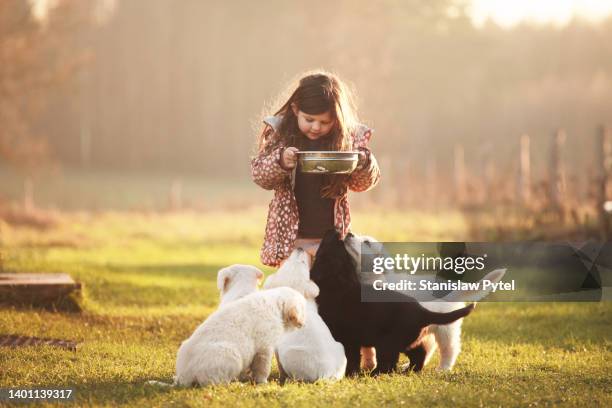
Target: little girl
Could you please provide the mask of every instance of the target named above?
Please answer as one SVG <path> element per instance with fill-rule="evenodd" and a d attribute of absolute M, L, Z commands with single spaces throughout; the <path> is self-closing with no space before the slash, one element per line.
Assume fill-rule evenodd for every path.
<path fill-rule="evenodd" d="M 265 126 L 258 140 L 258 155 L 252 159 L 251 166 L 253 180 L 263 188 L 276 191 L 270 204 L 264 241 L 261 251 L 261 260 L 264 265 L 278 266 L 288 257 L 294 248 L 302 247 L 313 257 L 326 230 L 334 228 L 344 237 L 349 231 L 351 219 L 348 198 L 348 190 L 365 191 L 375 186 L 380 179 L 380 171 L 375 158 L 367 146 L 373 132 L 367 126 L 358 123 L 347 89 L 337 77 L 321 72 L 302 77 L 296 89 L 275 115 L 264 119 Z M 297 153 L 300 149 L 306 151 L 329 150 L 356 150 L 361 153 L 357 168 L 352 174 L 325 175 L 301 173 L 297 167 Z M 374 348 L 361 348 L 364 368 L 371 370 L 377 365 Z"/>
<path fill-rule="evenodd" d="M 376 185 L 380 177 L 379 167 L 374 156 L 367 146 L 373 132 L 366 126 L 357 122 L 347 89 L 337 77 L 327 73 L 320 72 L 303 77 L 290 97 L 275 115 L 264 119 L 265 126 L 258 140 L 258 155 L 252 159 L 251 166 L 253 181 L 265 189 L 274 190 L 274 197 L 270 204 L 264 241 L 261 251 L 261 263 L 271 266 L 279 266 L 296 247 L 302 247 L 313 256 L 326 230 L 334 228 L 344 237 L 349 231 L 351 219 L 347 191 L 365 191 Z M 318 150 L 360 151 L 359 160 L 356 170 L 350 174 L 302 174 L 297 167 L 297 151 L 314 151 Z"/>

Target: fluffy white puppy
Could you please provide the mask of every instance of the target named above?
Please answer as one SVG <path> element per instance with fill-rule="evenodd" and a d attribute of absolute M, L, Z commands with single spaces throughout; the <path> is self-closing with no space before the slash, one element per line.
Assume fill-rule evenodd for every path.
<path fill-rule="evenodd" d="M 220 295 L 220 301 L 219 308 L 245 296 L 257 291 L 259 284 L 264 276 L 263 272 L 257 268 L 250 265 L 234 264 L 219 271 L 217 277 L 217 284 Z M 245 382 L 251 380 L 251 373 L 249 367 L 244 372 L 239 375 L 239 380 Z"/>
<path fill-rule="evenodd" d="M 424 365 L 426 365 L 438 347 L 440 354 L 440 362 L 437 368 L 438 370 L 447 371 L 452 369 L 461 350 L 461 327 L 463 319 L 460 319 L 448 325 L 431 325 L 427 335 L 423 339 L 424 346 L 426 353 Z M 464 299 L 467 299 L 472 302 L 479 300 L 487 295 L 488 291 L 481 290 L 477 292 L 452 292 L 443 298 L 436 301 L 422 302 L 419 303 L 430 311 L 445 313 L 459 309 L 465 306 Z M 506 269 L 499 269 L 491 272 L 485 276 L 482 280 L 488 280 L 494 283 L 500 282 L 505 273 Z M 401 369 L 407 369 L 410 365 L 403 365 Z"/>
<path fill-rule="evenodd" d="M 220 293 L 220 308 L 232 302 L 256 291 L 259 283 L 263 278 L 263 272 L 254 266 L 249 265 L 235 264 L 219 270 L 217 277 L 217 286 Z"/>
<path fill-rule="evenodd" d="M 203 385 L 227 383 L 239 378 L 240 374 L 249 369 L 256 383 L 266 383 L 270 372 L 271 361 L 275 346 L 286 331 L 303 327 L 305 319 L 305 301 L 303 296 L 291 288 L 278 288 L 270 290 L 256 292 L 227 304 L 209 316 L 179 348 L 176 365 L 176 384 L 184 386 L 195 384 Z"/>
<path fill-rule="evenodd" d="M 311 382 L 321 379 L 341 379 L 344 375 L 347 362 L 342 344 L 334 340 L 329 329 L 318 313 L 318 308 L 315 299 L 319 293 L 319 287 L 310 280 L 308 253 L 299 248 L 292 252 L 291 256 L 284 262 L 278 271 L 267 278 L 263 286 L 265 290 L 278 287 L 290 287 L 302 294 L 306 300 L 306 321 L 303 328 L 283 335 L 277 346 L 277 359 L 282 378 L 288 377 L 295 380 Z"/>
<path fill-rule="evenodd" d="M 257 291 L 259 283 L 263 278 L 263 272 L 257 268 L 250 265 L 235 264 L 218 270 L 217 279 L 217 284 L 220 294 L 220 301 L 219 308 L 227 305 L 234 301 Z M 146 382 L 151 385 L 168 386 L 177 385 L 177 378 L 175 375 L 173 384 L 153 380 Z M 240 380 L 245 381 L 250 380 L 250 373 L 248 369 L 239 375 Z"/>
<path fill-rule="evenodd" d="M 423 337 L 422 344 L 425 351 L 425 366 L 437 348 L 440 350 L 440 363 L 437 370 L 452 370 L 461 349 L 461 327 L 463 318 L 447 325 L 433 325 L 429 326 L 427 335 Z M 431 311 L 445 313 L 459 309 L 465 306 L 464 300 L 475 302 L 485 297 L 490 292 L 487 290 L 452 292 L 440 299 L 419 303 L 424 307 Z M 370 236 L 360 235 L 354 235 L 347 246 L 347 250 L 353 257 L 358 268 L 358 272 L 361 272 L 361 246 L 364 245 L 370 248 L 370 252 L 383 256 L 388 256 L 379 242 Z M 488 280 L 494 283 L 500 282 L 505 273 L 506 269 L 497 269 L 488 274 L 481 280 Z M 369 363 L 376 366 L 375 350 L 361 350 L 365 357 L 370 357 Z M 427 279 L 436 280 L 434 275 L 428 277 L 423 275 L 408 277 L 403 274 L 400 279 Z M 404 370 L 411 368 L 410 364 L 406 364 L 400 367 Z M 385 275 L 378 275 L 376 279 L 385 278 Z M 394 276 L 394 274 L 389 274 L 388 276 Z"/>

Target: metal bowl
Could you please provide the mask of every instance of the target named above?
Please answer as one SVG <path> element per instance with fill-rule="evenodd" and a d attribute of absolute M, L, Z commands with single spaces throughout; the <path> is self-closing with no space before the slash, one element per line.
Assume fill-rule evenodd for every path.
<path fill-rule="evenodd" d="M 302 173 L 321 174 L 348 174 L 353 172 L 357 166 L 359 157 L 359 152 L 355 151 L 298 151 L 298 157 L 299 169 Z"/>

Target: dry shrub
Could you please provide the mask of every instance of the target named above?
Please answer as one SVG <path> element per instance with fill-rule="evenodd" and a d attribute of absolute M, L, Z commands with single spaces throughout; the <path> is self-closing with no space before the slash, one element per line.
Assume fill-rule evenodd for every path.
<path fill-rule="evenodd" d="M 0 204 L 0 219 L 12 226 L 21 227 L 27 227 L 39 230 L 47 230 L 56 226 L 59 222 L 59 217 L 55 212 L 38 209 L 25 210 L 15 206 L 9 206 Z"/>

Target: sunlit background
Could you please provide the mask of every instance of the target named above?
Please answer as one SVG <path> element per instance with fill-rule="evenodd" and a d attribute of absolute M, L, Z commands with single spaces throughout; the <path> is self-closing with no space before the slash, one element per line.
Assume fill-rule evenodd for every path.
<path fill-rule="evenodd" d="M 351 84 L 358 101 L 360 118 L 376 130 L 371 146 L 384 171 L 383 183 L 373 192 L 355 198 L 356 203 L 413 206 L 500 205 L 518 200 L 526 178 L 520 139 L 528 137 L 529 194 L 534 200 L 550 195 L 552 151 L 560 148 L 563 192 L 575 201 L 588 201 L 594 194 L 601 126 L 612 125 L 612 1 L 480 1 L 424 0 L 371 2 L 362 0 L 291 2 L 282 1 L 252 2 L 142 0 L 136 1 L 7 0 L 0 2 L 0 201 L 63 209 L 164 208 L 173 196 L 181 206 L 206 209 L 220 205 L 245 205 L 266 203 L 270 195 L 250 182 L 249 162 L 263 115 L 280 106 L 279 96 L 302 71 L 321 67 L 334 72 Z"/>
<path fill-rule="evenodd" d="M 506 28 L 510 28 L 522 23 L 545 25 L 551 25 L 559 27 L 569 24 L 573 19 L 580 19 L 592 23 L 597 23 L 606 19 L 612 12 L 612 3 L 608 0 L 517 0 L 513 1 L 501 0 L 473 0 L 468 12 L 474 24 L 480 27 L 488 21 L 492 22 Z"/>
<path fill-rule="evenodd" d="M 323 405 L 472 406 L 611 406 L 610 379 L 612 309 L 607 251 L 612 229 L 612 1 L 519 0 L 0 0 L 0 400 L 4 390 L 41 395 L 49 384 L 73 391 L 74 406 L 186 406 Z M 280 108 L 291 80 L 316 67 L 332 71 L 352 86 L 361 120 L 375 130 L 370 146 L 382 170 L 381 182 L 371 191 L 350 194 L 351 233 L 372 236 L 384 243 L 511 242 L 518 252 L 503 279 L 520 289 L 562 291 L 557 281 L 582 282 L 578 296 L 602 302 L 483 302 L 463 324 L 463 350 L 452 374 L 437 372 L 438 352 L 421 375 L 396 374 L 313 384 L 281 380 L 276 362 L 267 385 L 235 384 L 201 388 L 155 387 L 152 382 L 173 382 L 178 345 L 219 306 L 218 271 L 232 264 L 254 265 L 268 275 L 275 270 L 260 259 L 272 193 L 251 181 L 250 163 L 264 116 Z M 501 267 L 505 245 L 486 245 L 491 250 L 482 274 L 461 274 L 465 282 Z M 445 260 L 467 260 L 460 245 L 437 245 Z M 555 293 L 556 298 L 575 299 L 572 293 Z M 545 265 L 554 265 L 554 276 L 547 274 Z M 570 263 L 577 274 L 564 274 Z M 570 250 L 573 263 L 561 258 Z"/>

